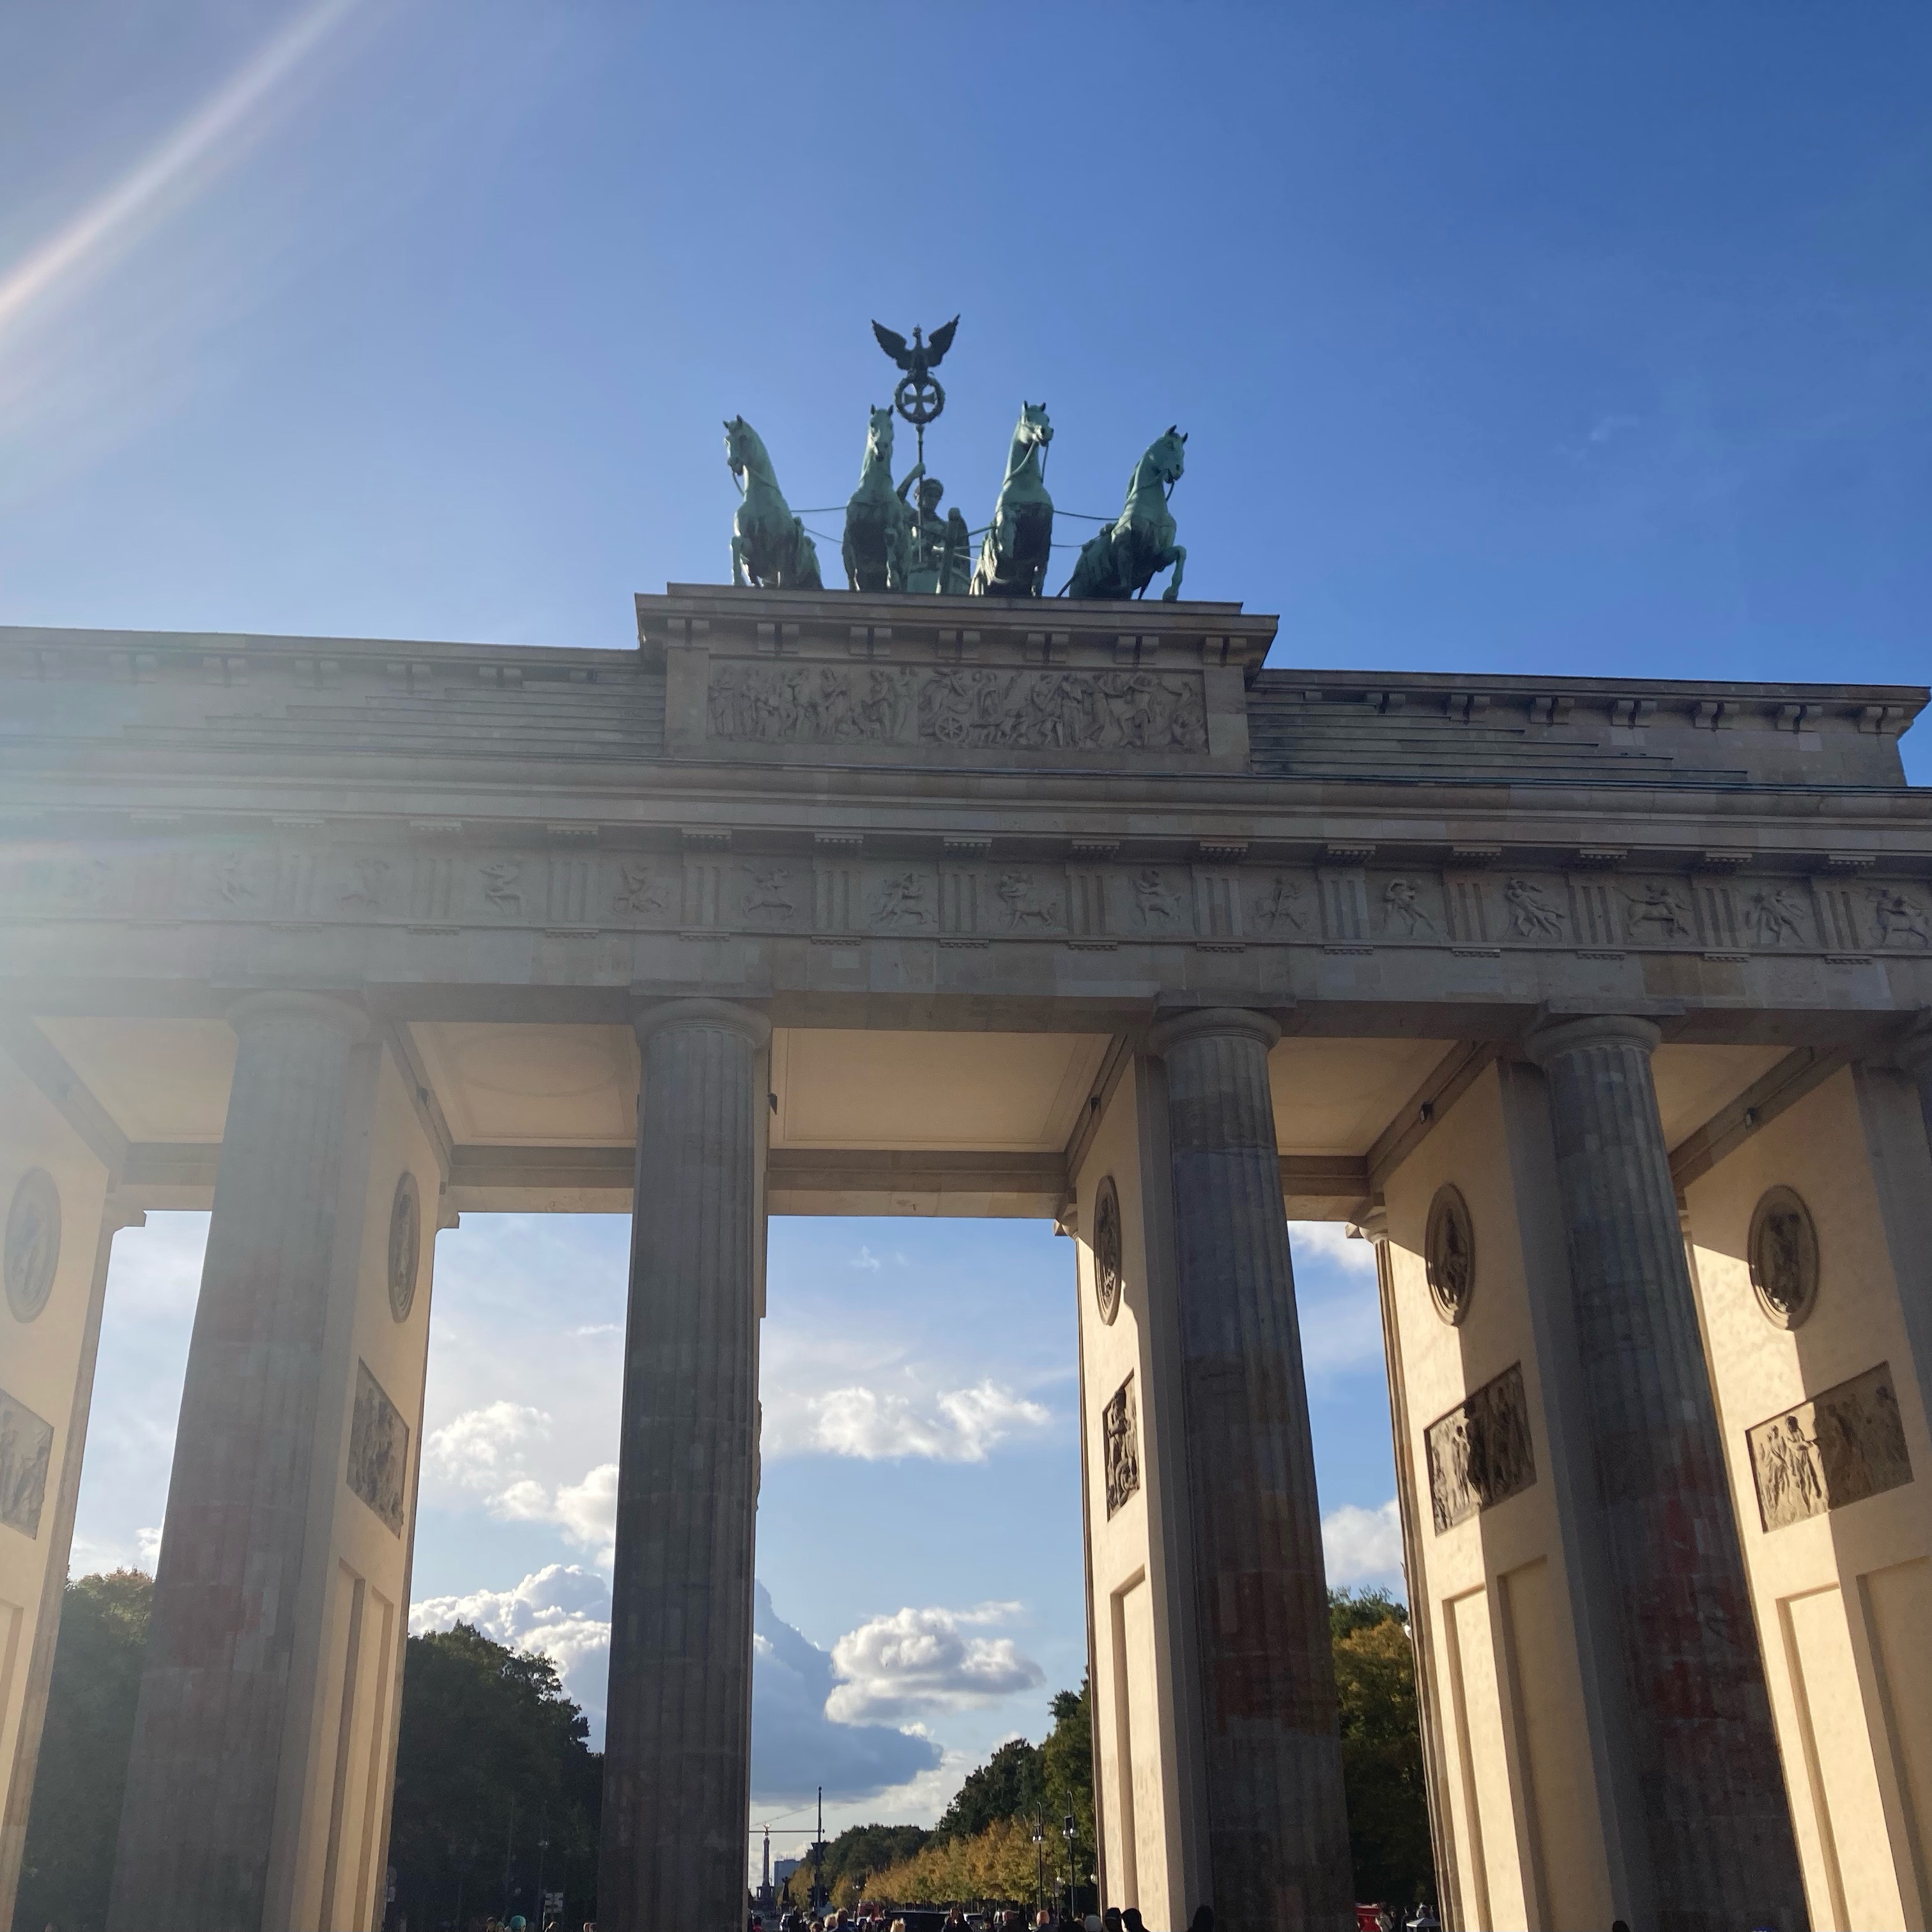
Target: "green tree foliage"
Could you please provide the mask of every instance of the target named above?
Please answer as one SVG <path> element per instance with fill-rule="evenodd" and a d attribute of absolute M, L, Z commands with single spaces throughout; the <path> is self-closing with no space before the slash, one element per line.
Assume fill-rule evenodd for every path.
<path fill-rule="evenodd" d="M 827 1842 L 822 1868 L 823 1882 L 833 1903 L 852 1904 L 872 1874 L 914 1858 L 933 1835 L 921 1826 L 868 1824 L 848 1828 Z M 802 1905 L 808 1903 L 812 1876 L 808 1855 L 788 1882 L 787 1901 Z"/>
<path fill-rule="evenodd" d="M 1064 1854 L 1064 1820 L 1070 1814 L 1076 1820 L 1075 1872 L 1082 1886 L 1098 1868 L 1095 1823 L 1090 1678 L 1084 1677 L 1079 1692 L 1058 1692 L 1052 1702 L 1055 1725 L 1041 1748 L 1048 1828 L 1054 1834 L 1054 1849 Z"/>
<path fill-rule="evenodd" d="M 1419 1732 L 1413 1648 L 1406 1608 L 1382 1591 L 1330 1592 L 1330 1618 L 1356 1897 L 1366 1902 L 1406 1903 L 1436 1894 Z"/>
<path fill-rule="evenodd" d="M 938 1822 L 936 1835 L 942 1840 L 977 1836 L 995 1822 L 1023 1816 L 1030 1820 L 1046 1804 L 1046 1777 L 1041 1750 L 1021 1737 L 998 1746 L 988 1762 L 969 1774 Z"/>
<path fill-rule="evenodd" d="M 106 1918 L 119 1817 L 146 1648 L 152 1592 L 152 1579 L 139 1571 L 122 1570 L 69 1582 L 65 1592 L 15 1916 L 15 1932 L 38 1932 L 51 1923 L 65 1932 L 98 1932 Z"/>
<path fill-rule="evenodd" d="M 538 1837 L 550 1841 L 542 1856 L 543 1887 L 566 1892 L 568 1916 L 576 1923 L 595 1918 L 596 1861 L 602 1759 L 586 1747 L 588 1724 L 545 1658 L 512 1652 L 461 1622 L 448 1631 L 408 1640 L 390 1856 L 398 1877 L 398 1906 L 415 1926 L 453 1922 L 461 1895 L 464 1922 L 501 1910 L 507 1851 L 513 1909 L 536 1919 Z"/>

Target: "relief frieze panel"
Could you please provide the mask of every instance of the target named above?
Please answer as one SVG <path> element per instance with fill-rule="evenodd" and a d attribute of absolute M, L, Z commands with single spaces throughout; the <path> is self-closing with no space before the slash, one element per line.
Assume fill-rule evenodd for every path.
<path fill-rule="evenodd" d="M 1747 1440 L 1763 1528 L 1773 1531 L 1911 1482 L 1913 1473 L 1889 1364 L 1882 1364 L 1747 1430 Z"/>
<path fill-rule="evenodd" d="M 904 668 L 818 664 L 770 664 L 725 662 L 712 668 L 706 705 L 709 736 L 720 741 L 778 745 L 916 746 L 954 750 L 1144 751 L 1204 754 L 1208 748 L 1204 685 L 1199 672 Z"/>
<path fill-rule="evenodd" d="M 148 923 L 404 925 L 432 932 L 481 928 L 791 934 L 971 941 L 1030 938 L 1101 947 L 1168 944 L 1225 948 L 1314 945 L 1352 952 L 1374 950 L 1706 953 L 1730 958 L 1932 957 L 1932 884 L 1846 867 L 1822 873 L 1652 870 L 1609 863 L 1559 870 L 1379 863 L 1335 847 L 1325 862 L 1140 858 L 1102 841 L 1063 857 L 992 856 L 982 839 L 959 840 L 960 851 L 878 854 L 865 842 L 827 834 L 812 853 L 704 845 L 680 853 L 481 846 L 451 836 L 362 844 L 265 839 L 257 845 L 170 838 L 0 858 L 0 920 L 16 922 L 133 920 Z"/>

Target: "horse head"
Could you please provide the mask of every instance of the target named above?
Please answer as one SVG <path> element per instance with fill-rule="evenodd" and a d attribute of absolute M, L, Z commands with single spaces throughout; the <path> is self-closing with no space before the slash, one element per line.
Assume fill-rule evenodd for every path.
<path fill-rule="evenodd" d="M 755 431 L 740 415 L 724 422 L 728 467 L 734 477 L 742 482 L 748 468 L 766 458 L 764 446 Z"/>
<path fill-rule="evenodd" d="M 1022 413 L 1015 431 L 1015 442 L 1029 446 L 1037 445 L 1043 448 L 1052 442 L 1053 432 L 1044 403 L 1037 405 L 1023 401 Z"/>
<path fill-rule="evenodd" d="M 895 436 L 893 411 L 890 406 L 870 408 L 865 466 L 867 470 L 882 462 L 889 470 L 892 458 Z"/>
<path fill-rule="evenodd" d="M 1169 488 L 1180 478 L 1184 470 L 1184 446 L 1187 440 L 1185 434 L 1179 432 L 1177 426 L 1172 426 L 1148 448 L 1144 460 L 1152 469 L 1162 485 Z"/>

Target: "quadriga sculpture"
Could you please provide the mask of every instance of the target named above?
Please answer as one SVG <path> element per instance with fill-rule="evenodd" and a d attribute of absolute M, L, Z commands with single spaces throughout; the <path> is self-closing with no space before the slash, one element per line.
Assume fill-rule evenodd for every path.
<path fill-rule="evenodd" d="M 861 478 L 847 506 L 842 550 L 850 590 L 872 593 L 905 590 L 912 514 L 891 477 L 895 421 L 890 407 L 872 408 Z"/>
<path fill-rule="evenodd" d="M 1010 449 L 1005 476 L 970 587 L 971 594 L 1008 596 L 1040 596 L 1051 553 L 1054 506 L 1043 482 L 1041 458 L 1054 434 L 1044 406 L 1024 402 Z"/>
<path fill-rule="evenodd" d="M 740 416 L 724 422 L 728 465 L 743 494 L 734 519 L 731 549 L 734 585 L 784 589 L 823 589 L 816 546 L 800 520 L 793 514 L 778 486 L 769 455 L 758 434 Z"/>
<path fill-rule="evenodd" d="M 1184 472 L 1184 434 L 1172 427 L 1148 448 L 1136 465 L 1129 484 L 1122 515 L 1084 544 L 1065 594 L 1074 598 L 1124 599 L 1142 596 L 1154 576 L 1172 564 L 1174 574 L 1162 596 L 1165 602 L 1178 598 L 1186 550 L 1174 542 L 1177 526 L 1167 506 L 1169 492 Z"/>

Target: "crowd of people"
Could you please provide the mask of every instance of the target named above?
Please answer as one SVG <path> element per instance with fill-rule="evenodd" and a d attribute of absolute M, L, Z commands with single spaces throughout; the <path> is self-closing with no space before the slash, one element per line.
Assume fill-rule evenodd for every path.
<path fill-rule="evenodd" d="M 1068 1911 L 1040 1907 L 1030 1919 L 1022 1908 L 970 1912 L 956 1904 L 946 1910 L 943 1932 L 1150 1932 L 1137 1908 L 1108 1908 L 1105 1913 L 1088 1912 L 1082 1920 Z M 890 1907 L 862 1905 L 854 1912 L 842 1906 L 820 1915 L 796 1910 L 787 1910 L 778 1920 L 777 1932 L 908 1932 L 908 1921 Z M 1204 1905 L 1196 1911 L 1188 1932 L 1214 1932 L 1213 1910 Z M 760 1921 L 754 1916 L 749 1932 L 760 1932 Z"/>

